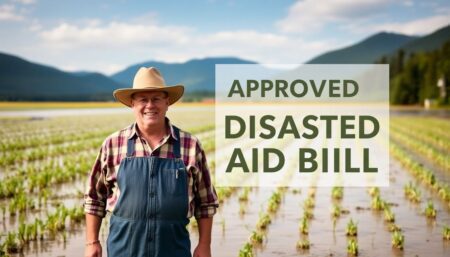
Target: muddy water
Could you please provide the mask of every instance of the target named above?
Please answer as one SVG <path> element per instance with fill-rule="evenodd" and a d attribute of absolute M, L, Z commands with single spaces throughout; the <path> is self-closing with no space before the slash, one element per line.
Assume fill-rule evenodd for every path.
<path fill-rule="evenodd" d="M 314 217 L 311 221 L 309 237 L 311 244 L 311 249 L 307 251 L 298 251 L 295 245 L 300 236 L 298 228 L 299 221 L 303 211 L 302 204 L 306 196 L 306 188 L 299 194 L 294 194 L 290 189 L 286 192 L 279 210 L 273 218 L 272 222 L 267 231 L 267 238 L 262 247 L 257 249 L 257 256 L 327 256 L 331 254 L 335 256 L 345 256 L 347 240 L 345 233 L 346 225 L 350 217 L 358 223 L 358 243 L 361 256 L 448 256 L 450 252 L 450 244 L 443 241 L 441 237 L 441 229 L 443 224 L 450 224 L 450 218 L 449 211 L 441 201 L 433 197 L 435 205 L 438 211 L 436 221 L 428 221 L 422 213 L 425 203 L 412 204 L 403 197 L 403 185 L 414 179 L 410 175 L 401 169 L 395 161 L 391 164 L 392 178 L 390 187 L 381 188 L 381 197 L 389 202 L 394 204 L 391 208 L 396 216 L 396 222 L 403 230 L 405 237 L 405 248 L 403 252 L 391 248 L 391 234 L 388 230 L 383 217 L 383 213 L 370 210 L 370 197 L 365 188 L 344 188 L 344 198 L 339 202 L 343 208 L 351 212 L 340 216 L 333 230 L 333 222 L 330 213 L 331 207 L 334 202 L 331 198 L 331 188 L 318 188 L 316 195 L 316 206 L 314 210 Z M 273 190 L 261 188 L 252 190 L 249 194 L 249 201 L 244 203 L 246 212 L 244 215 L 239 215 L 239 190 L 224 202 L 214 218 L 213 240 L 212 249 L 215 257 L 237 256 L 240 249 L 249 237 L 257 222 L 260 211 L 265 210 L 269 198 Z M 26 251 L 25 256 L 64 256 L 69 257 L 82 256 L 84 239 L 84 232 L 81 228 L 69 234 L 67 242 L 63 243 L 61 237 L 56 241 L 47 241 Z M 191 233 L 192 249 L 196 246 L 198 235 L 196 231 L 192 229 Z M 422 192 L 423 200 L 432 197 L 425 187 L 419 186 Z M 102 240 L 106 239 L 107 231 L 103 227 Z M 368 209 L 359 211 L 355 207 L 362 207 Z"/>
<path fill-rule="evenodd" d="M 278 212 L 268 229 L 267 238 L 262 248 L 257 251 L 257 256 L 297 256 L 298 254 L 296 250 L 296 244 L 299 238 L 299 221 L 303 211 L 303 202 L 306 197 L 305 190 L 301 193 L 293 193 L 289 189 L 285 194 L 282 203 Z"/>
<path fill-rule="evenodd" d="M 234 194 L 224 202 L 218 212 L 214 217 L 212 249 L 214 257 L 222 257 L 237 256 L 240 248 L 242 247 L 247 240 L 254 229 L 259 218 L 259 213 L 266 208 L 267 201 L 272 193 L 272 189 L 258 189 L 254 188 L 249 194 L 249 201 L 245 205 L 246 214 L 242 215 L 239 214 L 239 202 L 238 198 L 240 191 Z M 194 230 L 191 233 L 192 251 L 194 249 L 198 241 L 198 235 Z"/>
<path fill-rule="evenodd" d="M 442 240 L 442 226 L 450 224 L 450 214 L 447 206 L 433 194 L 430 194 L 426 187 L 419 185 L 422 195 L 422 202 L 418 204 L 411 203 L 404 198 L 403 186 L 410 181 L 415 181 L 413 177 L 406 173 L 395 163 L 391 169 L 394 174 L 395 180 L 390 187 L 381 192 L 389 202 L 398 202 L 399 206 L 391 208 L 395 213 L 397 218 L 397 222 L 403 230 L 405 235 L 405 256 L 417 255 L 420 256 L 450 256 L 450 243 Z M 436 220 L 427 219 L 423 213 L 427 200 L 432 200 L 437 211 L 437 215 Z"/>

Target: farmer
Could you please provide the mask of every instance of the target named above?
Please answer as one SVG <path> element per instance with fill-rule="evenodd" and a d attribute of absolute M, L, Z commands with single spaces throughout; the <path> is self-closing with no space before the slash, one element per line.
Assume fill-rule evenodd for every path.
<path fill-rule="evenodd" d="M 182 85 L 166 86 L 163 78 L 156 68 L 140 68 L 134 79 L 133 88 L 119 89 L 114 91 L 114 98 L 132 109 L 135 117 L 135 123 L 107 137 L 103 144 L 90 174 L 85 199 L 86 227 L 86 238 L 85 257 L 101 257 L 102 249 L 99 239 L 99 230 L 106 211 L 111 212 L 109 234 L 106 245 L 109 257 L 186 257 L 191 256 L 189 234 L 186 228 L 190 217 L 194 215 L 198 222 L 199 234 L 199 241 L 193 253 L 193 257 L 210 257 L 211 234 L 213 217 L 218 207 L 218 199 L 210 177 L 204 152 L 198 140 L 188 133 L 172 125 L 166 115 L 169 106 L 181 98 L 185 89 Z"/>

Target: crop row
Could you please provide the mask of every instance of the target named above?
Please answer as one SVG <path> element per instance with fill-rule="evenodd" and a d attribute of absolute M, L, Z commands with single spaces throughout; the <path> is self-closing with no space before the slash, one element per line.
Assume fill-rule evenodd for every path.
<path fill-rule="evenodd" d="M 419 130 L 412 129 L 411 127 L 406 127 L 402 124 L 395 122 L 390 122 L 391 131 L 398 132 L 413 139 L 421 143 L 432 146 L 440 151 L 446 152 L 450 151 L 450 138 L 446 138 L 435 134 L 429 131 Z"/>
<path fill-rule="evenodd" d="M 22 193 L 33 193 L 35 190 L 40 191 L 54 184 L 58 184 L 72 181 L 78 177 L 84 177 L 89 171 L 93 163 L 95 156 L 88 156 L 84 155 L 72 156 L 65 156 L 61 164 L 55 161 L 51 161 L 44 165 L 38 166 L 33 166 L 29 165 L 15 176 L 3 179 L 0 185 L 0 198 L 8 198 L 13 197 Z"/>
<path fill-rule="evenodd" d="M 3 154 L 0 158 L 0 167 L 22 164 L 24 162 L 32 162 L 37 160 L 41 160 L 57 156 L 72 154 L 79 152 L 86 151 L 90 149 L 99 149 L 104 139 L 102 138 L 95 138 L 97 139 L 84 140 L 73 143 L 69 143 L 65 145 L 52 147 L 38 148 L 33 149 L 27 152 L 19 151 L 11 151 Z"/>
<path fill-rule="evenodd" d="M 447 133 L 450 129 L 450 123 L 447 119 L 435 118 L 426 117 L 428 118 L 418 117 L 395 117 L 390 120 L 396 124 L 401 124 L 405 127 L 409 128 L 412 130 L 426 134 L 434 135 L 442 138 L 446 140 L 446 141 L 450 140 L 450 135 Z"/>
<path fill-rule="evenodd" d="M 269 199 L 266 211 L 261 213 L 255 229 L 252 232 L 248 240 L 239 251 L 239 257 L 251 257 L 255 256 L 254 248 L 261 245 L 263 243 L 268 226 L 270 225 L 272 220 L 271 215 L 274 215 L 279 209 L 281 202 L 283 196 L 286 190 L 287 189 L 281 187 L 274 191 Z"/>
<path fill-rule="evenodd" d="M 421 155 L 425 156 L 444 169 L 450 171 L 450 160 L 449 155 L 431 146 L 419 141 L 415 140 L 410 137 L 395 130 L 392 130 L 390 135 L 394 139 L 412 151 Z"/>
<path fill-rule="evenodd" d="M 390 152 L 400 163 L 407 170 L 415 177 L 417 181 L 422 183 L 427 186 L 430 190 L 438 194 L 439 197 L 450 206 L 450 186 L 446 183 L 438 180 L 435 175 L 432 171 L 425 167 L 415 160 L 409 155 L 399 146 L 396 143 L 392 142 L 390 144 Z"/>
<path fill-rule="evenodd" d="M 43 146 L 52 145 L 64 144 L 66 143 L 98 138 L 104 138 L 111 133 L 111 129 L 105 129 L 101 130 L 90 130 L 82 131 L 71 133 L 63 134 L 59 133 L 48 136 L 42 136 L 42 135 L 31 137 L 23 137 L 15 139 L 3 140 L 0 144 L 0 149 L 2 152 L 7 151 L 13 151 L 16 153 L 20 150 L 24 150 L 28 151 L 32 148 L 45 147 Z"/>
<path fill-rule="evenodd" d="M 67 208 L 63 205 L 60 205 L 54 213 L 48 214 L 46 220 L 35 219 L 34 222 L 28 224 L 24 223 L 21 223 L 16 231 L 11 231 L 4 235 L 0 235 L 0 256 L 7 256 L 10 254 L 21 253 L 26 245 L 33 241 L 42 240 L 46 238 L 55 239 L 57 235 L 62 235 L 64 242 L 66 239 L 66 224 L 68 220 L 72 225 L 80 224 L 84 218 L 84 210 L 82 206 L 79 206 L 71 208 Z"/>

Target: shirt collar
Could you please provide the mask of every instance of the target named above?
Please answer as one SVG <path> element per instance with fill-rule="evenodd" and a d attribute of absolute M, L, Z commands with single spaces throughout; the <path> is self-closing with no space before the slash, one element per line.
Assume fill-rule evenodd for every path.
<path fill-rule="evenodd" d="M 178 140 L 178 138 L 176 137 L 174 129 L 170 121 L 167 117 L 165 117 L 165 121 L 168 129 L 167 128 L 166 134 L 169 134 L 169 136 L 176 140 Z M 131 127 L 129 137 L 128 135 L 128 139 L 130 139 L 136 136 L 139 137 L 139 132 L 137 128 L 137 124 L 138 123 L 134 122 Z"/>

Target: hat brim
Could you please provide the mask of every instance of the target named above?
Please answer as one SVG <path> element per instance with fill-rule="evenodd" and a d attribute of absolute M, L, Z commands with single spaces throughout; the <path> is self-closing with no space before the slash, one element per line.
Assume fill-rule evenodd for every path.
<path fill-rule="evenodd" d="M 169 105 L 171 105 L 176 102 L 183 96 L 184 90 L 184 86 L 182 85 L 176 85 L 174 86 L 167 86 L 163 88 L 158 87 L 152 88 L 134 89 L 130 88 L 126 88 L 118 89 L 113 92 L 114 98 L 118 101 L 129 107 L 131 107 L 132 94 L 139 92 L 166 92 L 168 95 Z"/>

